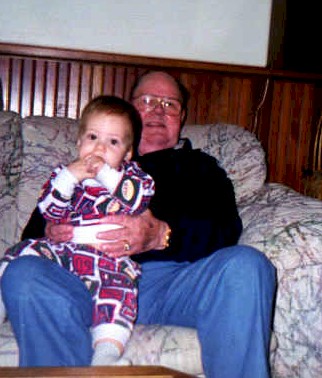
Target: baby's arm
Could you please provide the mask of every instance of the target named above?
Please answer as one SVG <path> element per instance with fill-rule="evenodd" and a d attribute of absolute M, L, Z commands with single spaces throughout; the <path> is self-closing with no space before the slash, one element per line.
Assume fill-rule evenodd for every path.
<path fill-rule="evenodd" d="M 40 211 L 46 220 L 55 221 L 60 220 L 64 218 L 67 210 L 70 203 L 71 198 L 78 181 L 75 177 L 65 166 L 60 166 L 55 169 L 48 180 L 43 187 L 42 192 L 38 200 L 38 207 Z"/>
<path fill-rule="evenodd" d="M 38 206 L 45 219 L 52 221 L 57 221 L 66 218 L 66 213 L 69 208 L 70 201 L 76 186 L 78 183 L 87 178 L 95 178 L 98 171 L 103 166 L 104 162 L 102 158 L 90 155 L 82 159 L 78 159 L 69 164 L 67 167 L 61 166 L 54 170 L 49 180 L 44 185 L 42 194 L 38 201 Z"/>
<path fill-rule="evenodd" d="M 114 193 L 116 189 L 123 177 L 125 172 L 124 169 L 117 170 L 111 167 L 106 163 L 105 163 L 98 172 L 96 178 L 104 187 L 108 189 L 111 194 L 115 194 Z"/>
<path fill-rule="evenodd" d="M 126 212 L 130 214 L 139 213 L 143 212 L 148 207 L 150 199 L 154 194 L 155 189 L 152 177 L 142 171 L 138 164 L 133 161 L 125 164 L 125 168 L 120 171 L 110 168 L 106 163 L 95 178 L 104 185 L 113 194 L 115 201 L 117 201 Z"/>
<path fill-rule="evenodd" d="M 103 158 L 91 154 L 81 159 L 78 159 L 71 163 L 67 167 L 71 174 L 80 182 L 88 178 L 95 178 L 99 172 L 105 164 Z"/>

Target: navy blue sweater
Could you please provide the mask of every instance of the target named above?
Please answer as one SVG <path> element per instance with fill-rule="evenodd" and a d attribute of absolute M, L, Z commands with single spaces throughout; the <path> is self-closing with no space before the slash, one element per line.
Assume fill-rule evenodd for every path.
<path fill-rule="evenodd" d="M 156 218 L 166 221 L 170 226 L 172 230 L 170 245 L 166 250 L 145 253 L 132 257 L 140 262 L 152 259 L 163 260 L 188 261 L 194 261 L 206 256 L 221 248 L 236 244 L 242 230 L 242 224 L 237 211 L 233 187 L 224 170 L 218 166 L 216 159 L 201 151 L 192 149 L 190 142 L 186 141 L 182 149 L 171 149 L 154 152 L 138 158 L 141 168 L 151 175 L 155 181 L 156 192 L 150 203 L 149 207 Z"/>

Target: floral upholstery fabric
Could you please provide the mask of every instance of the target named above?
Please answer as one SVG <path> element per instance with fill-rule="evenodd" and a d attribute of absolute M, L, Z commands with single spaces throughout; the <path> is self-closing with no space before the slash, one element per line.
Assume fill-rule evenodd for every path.
<path fill-rule="evenodd" d="M 265 154 L 259 142 L 253 134 L 235 125 L 218 124 L 201 126 L 185 126 L 182 135 L 191 139 L 193 146 L 215 156 L 233 182 L 239 211 L 245 228 L 238 243 L 251 245 L 264 252 L 277 268 L 278 286 L 273 328 L 274 332 L 270 356 L 273 378 L 317 378 L 322 377 L 322 202 L 302 195 L 280 184 L 265 183 L 266 175 Z M 61 161 L 70 161 L 75 155 L 75 143 L 77 135 L 77 121 L 68 119 L 41 117 L 28 117 L 19 125 L 17 115 L 0 112 L 0 142 L 3 147 L 0 152 L 1 170 L 0 187 L 1 191 L 0 206 L 3 222 L 0 236 L 2 245 L 9 245 L 18 240 L 21 231 L 36 203 L 40 188 L 53 168 Z M 195 330 L 180 327 L 148 326 L 137 325 L 125 353 L 126 357 L 134 364 L 144 364 L 163 365 L 201 377 L 202 371 L 200 348 Z M 0 366 L 17 366 L 17 348 L 9 323 L 0 326 Z M 23 156 L 21 149 L 20 130 L 23 135 Z"/>
<path fill-rule="evenodd" d="M 252 245 L 265 253 L 277 269 L 278 281 L 278 286 L 274 319 L 274 331 L 278 345 L 276 350 L 271 356 L 272 362 L 273 376 L 280 377 L 286 377 L 315 378 L 322 377 L 322 201 L 302 195 L 285 186 L 270 183 L 263 186 L 251 206 L 239 206 L 239 212 L 245 226 L 239 243 Z"/>
<path fill-rule="evenodd" d="M 16 198 L 18 191 L 18 184 L 20 176 L 22 161 L 21 121 L 19 116 L 12 112 L 0 112 L 0 164 L 1 168 L 0 183 L 0 212 L 2 220 L 0 231 L 0 256 L 3 254 L 4 250 L 10 246 L 17 238 L 17 219 Z"/>
<path fill-rule="evenodd" d="M 24 141 L 23 150 L 23 162 L 18 194 L 17 205 L 19 210 L 18 229 L 20 235 L 27 222 L 33 209 L 35 208 L 38 196 L 43 185 L 48 178 L 52 170 L 60 163 L 69 163 L 75 156 L 75 146 L 77 138 L 78 126 L 77 121 L 70 119 L 35 116 L 33 117 L 27 117 L 24 121 L 22 131 L 22 136 Z"/>

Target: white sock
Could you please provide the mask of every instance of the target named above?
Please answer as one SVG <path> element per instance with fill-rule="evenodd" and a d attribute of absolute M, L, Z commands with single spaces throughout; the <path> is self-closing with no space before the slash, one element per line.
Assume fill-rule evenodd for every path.
<path fill-rule="evenodd" d="M 121 354 L 120 350 L 119 349 L 114 343 L 108 342 L 99 342 L 96 346 L 94 352 L 94 354 L 92 360 L 92 365 L 94 366 L 115 365 L 120 358 Z"/>

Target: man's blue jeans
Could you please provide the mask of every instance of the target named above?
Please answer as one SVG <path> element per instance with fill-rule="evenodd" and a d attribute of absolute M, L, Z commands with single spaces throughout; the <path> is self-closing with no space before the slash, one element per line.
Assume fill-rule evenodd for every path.
<path fill-rule="evenodd" d="M 155 262 L 143 263 L 143 273 L 139 283 L 139 315 L 136 323 L 178 325 L 196 328 L 201 345 L 204 370 L 208 378 L 269 378 L 269 368 L 268 361 L 272 311 L 275 292 L 275 269 L 263 254 L 252 248 L 244 246 L 236 246 L 219 250 L 209 257 L 193 263 Z M 91 321 L 91 297 L 80 280 L 50 261 L 34 257 L 23 257 L 9 264 L 2 279 L 3 298 L 20 348 L 20 366 L 78 366 L 90 364 L 92 352 L 91 339 L 89 328 Z"/>

